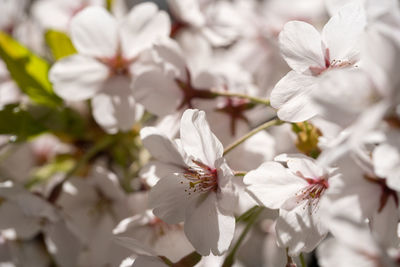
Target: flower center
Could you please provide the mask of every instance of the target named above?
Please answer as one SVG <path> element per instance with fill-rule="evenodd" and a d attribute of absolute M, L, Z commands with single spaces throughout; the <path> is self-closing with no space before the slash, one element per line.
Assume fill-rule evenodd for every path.
<path fill-rule="evenodd" d="M 309 68 L 312 74 L 312 75 L 317 76 L 321 74 L 327 70 L 332 69 L 344 68 L 353 66 L 357 67 L 358 66 L 353 64 L 355 63 L 350 61 L 339 60 L 333 59 L 332 61 L 330 58 L 330 54 L 329 49 L 328 47 L 325 51 L 325 67 L 318 67 L 310 66 Z"/>
<path fill-rule="evenodd" d="M 154 217 L 148 224 L 148 226 L 152 227 L 153 230 L 156 235 L 159 236 L 165 235 L 168 231 L 175 230 L 179 230 L 183 227 L 179 224 L 168 224 L 157 217 Z"/>
<path fill-rule="evenodd" d="M 248 123 L 248 119 L 245 115 L 245 111 L 252 109 L 254 106 L 254 104 L 249 102 L 248 100 L 235 98 L 227 98 L 226 100 L 226 104 L 222 107 L 221 108 L 217 108 L 216 111 L 221 112 L 227 114 L 230 118 L 230 128 L 231 134 L 233 137 L 236 133 L 236 128 L 238 120 L 242 120 L 247 123 Z"/>
<path fill-rule="evenodd" d="M 204 164 L 199 161 L 193 160 L 194 165 L 187 168 L 183 175 L 186 179 L 186 181 L 181 181 L 181 184 L 188 181 L 189 188 L 184 190 L 190 195 L 196 192 L 200 193 L 204 193 L 212 191 L 216 191 L 218 187 L 218 174 L 216 168 L 211 168 Z"/>
<path fill-rule="evenodd" d="M 122 56 L 120 52 L 118 52 L 117 55 L 111 58 L 102 58 L 98 59 L 100 62 L 104 64 L 109 68 L 110 74 L 112 76 L 120 75 L 121 76 L 129 76 L 130 72 L 129 71 L 129 66 L 132 62 L 132 60 L 127 59 Z"/>
<path fill-rule="evenodd" d="M 307 186 L 296 194 L 297 199 L 297 203 L 301 202 L 306 201 L 308 206 L 312 208 L 313 212 L 318 206 L 318 204 L 321 197 L 325 191 L 327 188 L 328 190 L 329 185 L 327 180 L 322 178 L 313 179 L 309 178 L 303 178 L 308 182 L 308 186 Z"/>
<path fill-rule="evenodd" d="M 177 109 L 178 110 L 179 110 L 185 107 L 192 108 L 193 108 L 193 104 L 192 101 L 197 98 L 200 99 L 212 99 L 216 97 L 208 90 L 204 89 L 198 89 L 193 86 L 192 85 L 191 76 L 190 72 L 186 68 L 186 73 L 187 81 L 183 81 L 179 79 L 175 79 L 175 81 L 180 89 L 183 95 L 183 98 L 180 104 Z"/>

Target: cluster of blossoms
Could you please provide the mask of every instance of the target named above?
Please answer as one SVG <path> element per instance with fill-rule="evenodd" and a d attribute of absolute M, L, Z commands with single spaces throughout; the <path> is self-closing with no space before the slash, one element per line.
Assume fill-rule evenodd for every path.
<path fill-rule="evenodd" d="M 0 0 L 0 267 L 110 267 L 215 267 L 220 266 L 307 267 L 393 267 L 400 266 L 400 75 L 400 3 L 396 0 L 179 0 L 157 1 L 99 0 Z"/>

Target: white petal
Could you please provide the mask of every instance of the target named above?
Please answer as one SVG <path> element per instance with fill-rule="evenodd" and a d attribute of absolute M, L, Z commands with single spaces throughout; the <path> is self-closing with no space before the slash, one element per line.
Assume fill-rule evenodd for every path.
<path fill-rule="evenodd" d="M 109 133 L 115 133 L 119 130 L 124 131 L 130 130 L 134 124 L 136 122 L 142 117 L 144 110 L 143 106 L 136 103 L 133 97 L 132 92 L 129 87 L 129 79 L 122 77 L 116 77 L 108 80 L 101 93 L 95 96 L 92 100 L 92 104 L 93 116 L 98 124 Z"/>
<path fill-rule="evenodd" d="M 321 37 L 318 31 L 311 25 L 307 23 L 299 21 L 291 21 L 286 23 L 279 36 L 279 40 L 281 53 L 285 60 L 292 69 L 298 72 L 302 73 L 310 69 L 310 67 L 325 68 L 325 61 L 323 51 L 321 45 Z"/>
<path fill-rule="evenodd" d="M 49 76 L 50 81 L 53 83 L 55 92 L 64 99 L 72 101 L 77 101 L 86 100 L 92 97 L 102 89 L 103 84 L 109 75 L 109 71 L 107 67 L 93 58 L 79 55 L 73 55 L 56 62 L 50 71 Z"/>
<path fill-rule="evenodd" d="M 64 221 L 60 221 L 56 223 L 48 226 L 44 231 L 45 235 L 45 240 L 46 246 L 49 252 L 58 265 L 56 266 L 65 267 L 72 266 L 76 266 L 78 262 L 78 258 L 83 247 L 79 240 L 70 230 Z"/>
<path fill-rule="evenodd" d="M 374 169 L 377 175 L 383 178 L 387 178 L 391 172 L 395 169 L 396 166 L 400 166 L 400 155 L 396 148 L 387 144 L 383 144 L 374 149 L 373 158 Z"/>
<path fill-rule="evenodd" d="M 214 167 L 215 162 L 218 158 L 222 157 L 223 151 L 223 146 L 217 138 L 211 131 L 204 112 L 204 111 L 189 109 L 184 112 L 182 117 L 181 122 L 180 134 L 183 148 L 187 154 L 193 156 L 202 162 L 210 167 Z"/>
<path fill-rule="evenodd" d="M 266 162 L 256 169 L 247 173 L 244 178 L 243 182 L 247 185 L 247 192 L 260 204 L 272 209 L 277 209 L 281 207 L 286 200 L 294 196 L 303 188 L 307 185 L 307 182 L 302 179 L 297 177 L 291 173 L 279 163 L 273 162 Z"/>
<path fill-rule="evenodd" d="M 317 88 L 317 78 L 311 76 L 299 74 L 293 71 L 291 71 L 278 82 L 271 93 L 270 101 L 273 107 L 278 109 L 278 117 L 282 120 L 293 122 L 301 122 L 310 119 L 318 113 L 318 109 L 312 101 L 311 95 Z"/>
<path fill-rule="evenodd" d="M 312 206 L 309 206 L 305 201 L 304 205 L 300 205 L 295 209 L 290 211 L 280 210 L 280 214 L 276 226 L 277 242 L 279 246 L 284 248 L 289 247 L 289 255 L 296 256 L 303 252 L 311 252 L 327 234 L 327 230 L 319 225 L 320 221 L 318 217 L 318 210 L 314 211 Z"/>
<path fill-rule="evenodd" d="M 324 27 L 322 33 L 322 39 L 327 49 L 329 49 L 329 55 L 330 61 L 337 60 L 349 61 L 353 62 L 358 59 L 359 49 L 355 46 L 359 45 L 359 39 L 366 25 L 366 17 L 363 9 L 359 4 L 353 3 L 345 6 L 335 15 L 332 17 Z"/>
<path fill-rule="evenodd" d="M 333 238 L 328 238 L 320 244 L 317 249 L 318 261 L 321 267 L 337 267 L 335 266 L 348 267 L 360 266 L 367 267 L 376 267 L 375 257 L 379 257 L 380 255 L 375 253 L 371 254 L 368 250 L 368 255 L 366 252 L 353 250 L 345 246 L 337 240 Z"/>
<path fill-rule="evenodd" d="M 187 183 L 181 183 L 181 181 L 185 181 L 187 179 L 179 175 L 171 174 L 162 179 L 151 189 L 149 198 L 149 202 L 150 207 L 154 209 L 153 212 L 157 217 L 159 217 L 166 222 L 170 224 L 178 223 L 184 220 L 185 216 L 185 212 L 192 196 L 190 196 L 188 192 L 185 192 L 189 187 Z"/>
<path fill-rule="evenodd" d="M 105 57 L 109 58 L 116 55 L 118 48 L 118 30 L 116 21 L 104 8 L 97 6 L 93 7 L 89 7 L 78 13 L 71 21 L 71 39 L 78 52 L 82 54 L 94 57 Z"/>
<path fill-rule="evenodd" d="M 217 192 L 218 203 L 220 208 L 229 211 L 233 211 L 236 207 L 238 203 L 238 193 L 233 183 L 233 179 L 235 179 L 233 172 L 227 164 L 225 158 L 220 158 L 216 163 L 216 167 L 218 171 L 218 185 L 219 189 Z"/>
<path fill-rule="evenodd" d="M 182 157 L 182 156 L 176 146 L 168 137 L 161 133 L 154 127 L 146 127 L 141 130 L 140 134 L 143 144 L 153 157 L 162 162 L 169 163 L 178 167 L 183 168 L 186 166 Z"/>
<path fill-rule="evenodd" d="M 39 233 L 42 227 L 40 223 L 39 219 L 31 217 L 26 215 L 20 207 L 14 203 L 9 202 L 11 201 L 7 201 L 1 204 L 0 209 L 0 215 L 2 219 L 0 222 L 0 229 L 5 232 L 10 229 L 15 232 L 16 238 L 23 239 L 32 239 L 35 235 Z"/>
<path fill-rule="evenodd" d="M 172 76 L 185 82 L 188 79 L 187 74 L 187 69 L 185 56 L 181 48 L 177 42 L 173 40 L 168 38 L 164 38 L 156 42 L 153 48 L 156 63 L 161 66 L 166 73 L 165 75 Z"/>
<path fill-rule="evenodd" d="M 169 8 L 171 9 L 171 12 L 174 18 L 182 22 L 187 23 L 192 26 L 196 27 L 200 27 L 201 26 L 205 23 L 205 19 L 202 13 L 201 13 L 199 1 L 195 0 L 187 0 L 183 1 L 179 0 L 167 0 Z"/>
<path fill-rule="evenodd" d="M 149 245 L 144 244 L 142 240 L 138 240 L 133 238 L 117 236 L 113 239 L 122 246 L 123 246 L 131 250 L 134 254 L 139 255 L 154 256 L 158 254 L 151 248 L 147 246 Z"/>
<path fill-rule="evenodd" d="M 378 242 L 380 244 L 384 247 L 397 247 L 399 243 L 399 239 L 397 234 L 398 228 L 399 214 L 397 204 L 392 196 L 388 198 L 388 199 L 384 207 L 381 211 L 375 213 L 374 215 L 370 220 L 370 224 L 372 233 L 375 238 Z"/>
<path fill-rule="evenodd" d="M 200 254 L 204 256 L 209 255 L 210 251 L 215 255 L 221 255 L 228 249 L 233 237 L 235 226 L 235 217 L 230 213 L 223 212 L 217 205 L 217 201 L 216 194 L 212 193 L 207 194 L 202 196 L 187 209 L 184 228 L 185 233 L 191 243 L 196 250 Z"/>
<path fill-rule="evenodd" d="M 183 100 L 183 95 L 177 84 L 173 78 L 166 77 L 162 71 L 157 69 L 153 69 L 153 70 L 142 73 L 136 77 L 132 87 L 134 92 L 134 96 L 137 101 L 145 106 L 148 111 L 157 115 L 162 116 L 175 112 Z"/>
<path fill-rule="evenodd" d="M 323 178 L 323 177 L 325 173 L 324 169 L 317 165 L 317 164 L 314 159 L 310 158 L 307 157 L 303 155 L 295 156 L 287 156 L 286 154 L 286 158 L 285 162 L 287 163 L 289 169 L 292 173 L 297 174 L 301 177 L 302 176 L 306 178 L 316 179 Z M 276 157 L 275 160 L 278 160 L 283 158 L 280 156 Z"/>
<path fill-rule="evenodd" d="M 159 11 L 156 5 L 148 2 L 137 5 L 131 10 L 127 17 L 123 22 L 121 26 L 121 41 L 123 53 L 126 58 L 135 58 L 139 53 L 145 49 L 150 48 L 154 41 L 162 37 L 166 37 L 169 35 L 171 26 L 168 14 L 163 11 Z"/>
<path fill-rule="evenodd" d="M 168 265 L 163 262 L 159 257 L 153 256 L 146 256 L 140 255 L 142 256 L 137 257 L 134 262 L 132 266 L 133 267 L 167 267 Z"/>

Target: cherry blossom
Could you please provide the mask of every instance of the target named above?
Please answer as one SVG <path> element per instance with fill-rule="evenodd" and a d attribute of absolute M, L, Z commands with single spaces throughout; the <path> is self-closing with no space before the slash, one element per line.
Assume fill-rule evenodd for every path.
<path fill-rule="evenodd" d="M 145 3 L 132 9 L 128 15 L 120 21 L 111 16 L 106 10 L 100 7 L 88 7 L 75 16 L 71 22 L 71 39 L 78 53 L 58 61 L 50 71 L 50 79 L 53 83 L 55 90 L 62 98 L 72 101 L 79 101 L 92 99 L 92 110 L 94 118 L 107 132 L 114 133 L 120 130 L 127 130 L 143 115 L 143 106 L 137 105 L 129 86 L 131 78 L 138 71 L 135 64 L 141 52 L 146 49 L 157 39 L 168 35 L 169 27 L 169 19 L 163 11 L 158 11 L 156 5 L 149 3 Z M 98 31 L 99 27 L 102 27 L 102 31 Z M 83 71 L 86 75 L 80 75 Z"/>
<path fill-rule="evenodd" d="M 171 10 L 172 15 L 176 22 L 173 26 L 171 34 L 176 35 L 179 30 L 184 30 L 187 28 L 203 36 L 213 45 L 218 46 L 228 45 L 236 39 L 240 33 L 240 26 L 242 21 L 239 13 L 229 1 L 222 1 L 186 0 L 168 0 L 168 4 Z"/>
<path fill-rule="evenodd" d="M 233 212 L 236 202 L 236 197 L 231 179 L 233 174 L 222 156 L 223 150 L 222 145 L 210 130 L 204 112 L 196 110 L 186 110 L 182 116 L 180 132 L 182 137 L 178 142 L 174 142 L 152 128 L 144 128 L 141 133 L 142 140 L 145 146 L 158 161 L 165 174 L 150 192 L 150 204 L 155 215 L 168 223 L 176 223 L 184 221 L 184 230 L 187 237 L 197 251 L 203 255 L 213 254 L 220 255 L 227 250 L 233 237 L 235 222 Z"/>
<path fill-rule="evenodd" d="M 335 179 L 338 175 L 330 170 L 326 170 L 317 165 L 314 160 L 300 155 L 294 156 L 288 156 L 283 154 L 275 158 L 275 162 L 267 162 L 263 164 L 258 168 L 248 173 L 244 179 L 244 183 L 247 184 L 247 190 L 252 197 L 261 205 L 274 209 L 279 209 L 279 216 L 276 227 L 277 239 L 278 244 L 282 247 L 289 247 L 289 254 L 296 255 L 303 251 L 308 252 L 314 249 L 327 233 L 327 229 L 322 224 L 320 220 L 320 214 L 319 203 L 325 192 L 329 188 L 331 181 Z M 280 163 L 279 162 L 285 163 L 287 168 Z"/>
<path fill-rule="evenodd" d="M 318 109 L 312 100 L 312 94 L 324 94 L 325 90 L 324 82 L 330 78 L 331 70 L 344 72 L 347 71 L 357 72 L 356 65 L 359 59 L 360 50 L 357 47 L 360 36 L 363 32 L 366 24 L 366 19 L 362 9 L 356 5 L 346 5 L 337 14 L 332 17 L 324 27 L 321 34 L 311 25 L 305 22 L 295 21 L 287 22 L 279 36 L 279 41 L 281 50 L 281 54 L 292 70 L 277 83 L 271 94 L 271 102 L 272 106 L 278 109 L 278 115 L 281 119 L 296 122 L 307 120 L 318 114 Z M 338 74 L 340 80 L 342 74 Z"/>

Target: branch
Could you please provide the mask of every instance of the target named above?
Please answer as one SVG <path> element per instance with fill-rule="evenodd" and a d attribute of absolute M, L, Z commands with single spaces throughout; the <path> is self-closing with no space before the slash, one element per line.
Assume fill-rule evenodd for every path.
<path fill-rule="evenodd" d="M 268 121 L 256 128 L 251 131 L 236 141 L 230 145 L 225 149 L 223 154 L 225 155 L 242 143 L 257 133 L 268 128 L 272 126 L 283 124 L 284 122 L 278 119 L 275 119 Z"/>

